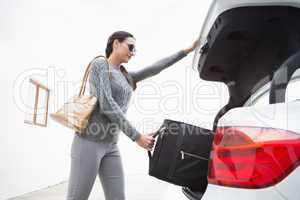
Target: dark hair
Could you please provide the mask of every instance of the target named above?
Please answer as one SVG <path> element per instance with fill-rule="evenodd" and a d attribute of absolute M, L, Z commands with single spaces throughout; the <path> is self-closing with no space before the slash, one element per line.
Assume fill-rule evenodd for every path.
<path fill-rule="evenodd" d="M 119 42 L 123 42 L 126 38 L 130 37 L 134 38 L 134 37 L 131 33 L 124 31 L 117 31 L 113 33 L 108 39 L 106 49 L 105 51 L 107 59 L 110 56 L 113 50 L 113 43 L 116 38 Z"/>

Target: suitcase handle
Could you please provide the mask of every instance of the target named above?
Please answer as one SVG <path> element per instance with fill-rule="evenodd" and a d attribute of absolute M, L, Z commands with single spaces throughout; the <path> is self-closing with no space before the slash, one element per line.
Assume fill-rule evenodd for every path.
<path fill-rule="evenodd" d="M 154 138 L 155 138 L 166 130 L 166 128 L 163 124 L 159 129 L 159 130 L 155 132 L 156 133 L 151 136 Z M 152 157 L 151 151 L 148 151 L 148 156 L 150 160 Z"/>

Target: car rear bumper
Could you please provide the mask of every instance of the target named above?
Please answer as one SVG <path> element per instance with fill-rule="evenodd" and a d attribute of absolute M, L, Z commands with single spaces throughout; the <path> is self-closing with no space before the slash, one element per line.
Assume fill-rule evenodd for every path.
<path fill-rule="evenodd" d="M 241 200 L 239 199 L 248 200 L 285 200 L 277 190 L 273 187 L 271 187 L 263 189 L 246 189 L 234 188 L 219 186 L 210 184 L 209 183 L 206 191 L 201 200 Z"/>

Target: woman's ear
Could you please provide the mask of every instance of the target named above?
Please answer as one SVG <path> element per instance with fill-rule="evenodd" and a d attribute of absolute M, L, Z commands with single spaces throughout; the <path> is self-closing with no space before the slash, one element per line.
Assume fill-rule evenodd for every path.
<path fill-rule="evenodd" d="M 117 49 L 120 43 L 116 38 L 113 43 L 113 49 Z"/>

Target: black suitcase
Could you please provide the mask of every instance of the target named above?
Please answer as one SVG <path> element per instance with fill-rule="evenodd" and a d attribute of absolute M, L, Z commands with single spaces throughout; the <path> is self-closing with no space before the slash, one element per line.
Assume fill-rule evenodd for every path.
<path fill-rule="evenodd" d="M 149 160 L 149 175 L 176 185 L 183 186 L 200 191 L 205 191 L 207 184 L 207 175 L 208 163 L 213 137 L 213 131 L 177 121 L 166 119 L 160 128 L 153 137 L 158 136 L 152 156 L 150 151 L 148 152 Z"/>

